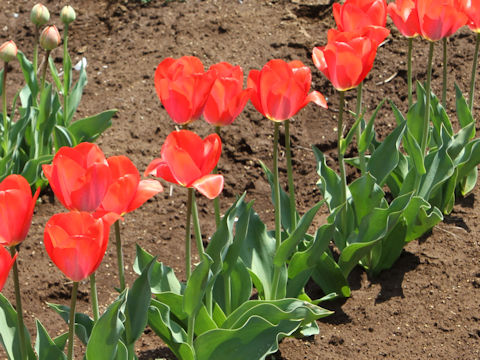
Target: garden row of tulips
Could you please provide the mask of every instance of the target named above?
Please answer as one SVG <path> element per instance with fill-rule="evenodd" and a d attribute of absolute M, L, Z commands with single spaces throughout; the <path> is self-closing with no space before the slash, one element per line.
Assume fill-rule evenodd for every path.
<path fill-rule="evenodd" d="M 142 180 L 136 166 L 125 156 L 105 157 L 99 146 L 86 142 L 59 148 L 50 164 L 43 164 L 43 173 L 56 196 L 69 212 L 55 214 L 45 225 L 44 241 L 47 252 L 54 263 L 73 282 L 71 306 L 50 305 L 69 325 L 69 332 L 53 340 L 38 321 L 35 354 L 23 323 L 16 261 L 20 243 L 26 238 L 39 190 L 32 196 L 29 184 L 21 175 L 9 175 L 0 185 L 0 216 L 12 226 L 2 228 L 0 243 L 11 250 L 1 247 L 0 289 L 12 266 L 17 301 L 16 310 L 0 295 L 0 314 L 15 326 L 0 329 L 0 337 L 10 358 L 73 358 L 74 333 L 86 346 L 86 359 L 135 359 L 135 343 L 147 324 L 170 348 L 179 359 L 263 359 L 278 349 L 278 342 L 287 335 L 314 335 L 319 331 L 315 321 L 332 313 L 318 306 L 320 302 L 339 296 L 350 296 L 348 274 L 359 263 L 372 277 L 393 265 L 405 245 L 428 231 L 452 210 L 456 194 L 465 195 L 475 186 L 480 155 L 480 140 L 475 138 L 475 124 L 472 114 L 479 39 L 478 35 L 468 104 L 456 86 L 456 107 L 460 130 L 456 134 L 445 110 L 446 92 L 447 38 L 463 25 L 469 25 L 477 34 L 480 27 L 480 1 L 398 0 L 388 5 L 385 0 L 346 0 L 344 4 L 333 4 L 333 14 L 338 28 L 329 30 L 327 46 L 313 48 L 313 62 L 339 92 L 340 100 L 338 119 L 338 174 L 328 166 L 321 151 L 314 148 L 323 199 L 301 216 L 296 208 L 289 129 L 291 118 L 310 102 L 326 108 L 326 99 L 317 91 L 310 92 L 312 71 L 300 61 L 271 60 L 260 70 L 250 70 L 245 88 L 242 68 L 223 62 L 211 66 L 207 71 L 197 57 L 167 58 L 158 65 L 154 78 L 155 90 L 167 113 L 182 129 L 171 132 L 164 141 L 158 158 L 151 161 L 144 173 L 188 189 L 185 243 L 185 283 L 180 281 L 171 269 L 138 246 L 134 269 L 140 275 L 129 288 L 125 282 L 119 220 L 164 189 L 157 179 Z M 242 111 L 249 99 L 261 114 L 274 123 L 273 170 L 262 164 L 272 190 L 272 202 L 275 209 L 275 228 L 270 232 L 242 194 L 221 216 L 219 200 L 224 184 L 221 168 L 221 127 L 231 124 Z M 391 103 L 397 127 L 380 143 L 375 135 L 375 116 L 383 101 L 367 122 L 362 105 L 362 84 L 372 67 L 378 48 L 389 34 L 386 24 L 387 12 L 403 35 L 409 38 L 408 65 L 408 112 L 405 116 Z M 103 258 L 112 224 L 115 230 L 120 285 L 118 298 L 100 315 L 95 284 L 95 272 Z M 428 40 L 429 54 L 426 84 L 416 86 L 417 102 L 413 102 L 411 72 L 412 39 L 418 35 Z M 203 245 L 195 191 L 214 201 L 216 229 L 207 246 Z M 444 82 L 441 102 L 430 90 L 434 43 L 439 40 L 444 42 Z M 90 281 L 93 318 L 74 311 L 78 284 L 88 277 Z M 280 187 L 278 172 L 279 131 L 282 124 L 285 131 L 288 193 Z M 355 120 L 348 132 L 344 127 L 344 96 L 349 89 L 357 89 Z M 216 131 L 203 139 L 188 129 L 188 125 L 202 116 Z M 307 233 L 317 212 L 324 203 L 330 211 L 329 220 L 312 234 Z M 311 299 L 303 289 L 311 277 L 327 295 L 320 299 Z M 345 170 L 347 164 L 359 168 L 359 177 L 347 185 Z M 191 254 L 192 227 L 200 262 L 192 269 Z M 346 151 L 356 138 L 357 157 L 345 158 Z M 11 45 L 0 46 L 0 55 L 6 62 Z M 333 256 L 331 240 L 339 252 L 338 260 Z M 387 201 L 385 187 L 393 200 Z M 68 337 L 68 352 L 63 353 Z"/>

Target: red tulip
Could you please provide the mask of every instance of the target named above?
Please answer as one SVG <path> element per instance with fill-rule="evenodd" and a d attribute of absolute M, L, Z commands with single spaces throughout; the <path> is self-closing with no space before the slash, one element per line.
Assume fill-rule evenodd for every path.
<path fill-rule="evenodd" d="M 70 279 L 77 282 L 86 278 L 92 274 L 99 266 L 104 256 L 108 242 L 109 232 L 111 223 L 104 218 L 95 218 L 92 214 L 85 212 L 72 211 L 68 213 L 61 213 L 53 215 L 48 221 L 45 227 L 44 236 L 44 242 L 47 253 L 55 265 Z"/>
<path fill-rule="evenodd" d="M 221 138 L 216 134 L 211 134 L 203 140 L 196 134 L 188 130 L 172 131 L 166 139 L 161 150 L 161 158 L 154 159 L 148 166 L 144 174 L 145 176 L 152 175 L 162 178 L 166 181 L 184 186 L 189 188 L 193 187 L 208 198 L 213 199 L 221 193 L 224 183 L 224 179 L 222 175 L 214 174 L 209 174 L 215 167 L 220 157 L 221 151 Z"/>
<path fill-rule="evenodd" d="M 186 124 L 198 119 L 201 115 L 206 102 L 215 79 L 215 74 L 210 71 L 205 73 L 203 65 L 198 58 L 191 56 L 185 56 L 179 59 L 166 58 L 157 67 L 154 80 L 156 92 L 166 110 L 175 123 L 182 124 Z"/>
<path fill-rule="evenodd" d="M 43 170 L 45 175 L 48 180 L 53 191 L 63 205 L 69 210 L 88 211 L 95 211 L 102 201 L 107 191 L 110 181 L 110 176 L 108 164 L 102 151 L 97 145 L 90 143 L 82 143 L 72 148 L 68 147 L 61 147 L 56 154 L 51 165 L 43 165 Z"/>
<path fill-rule="evenodd" d="M 0 246 L 0 291 L 2 290 L 4 285 L 6 281 L 11 268 L 17 257 L 18 253 L 15 254 L 13 258 L 11 256 L 9 252 L 2 246 Z"/>
<path fill-rule="evenodd" d="M 0 184 L 0 217 L 1 221 L 0 232 L 0 245 L 11 247 L 21 243 L 26 238 L 31 222 L 36 201 L 39 195 L 40 189 L 39 187 L 32 198 L 31 187 L 26 179 L 20 175 L 8 175 Z"/>
<path fill-rule="evenodd" d="M 398 29 L 404 36 L 409 37 L 414 37 L 420 34 L 420 28 L 417 11 L 414 0 L 396 0 L 396 2 L 390 3 L 388 5 L 388 14 Z"/>
<path fill-rule="evenodd" d="M 110 212 L 123 215 L 136 209 L 149 199 L 158 193 L 163 191 L 162 185 L 156 180 L 149 179 L 145 180 L 140 180 L 140 175 L 137 169 L 130 159 L 125 156 L 112 156 L 107 159 L 108 165 L 110 172 L 110 177 L 112 181 L 96 213 L 96 216 Z"/>
<path fill-rule="evenodd" d="M 217 126 L 223 126 L 231 124 L 241 112 L 248 101 L 250 94 L 250 90 L 243 88 L 243 69 L 239 66 L 234 66 L 226 62 L 222 62 L 211 66 L 209 70 L 213 70 L 216 75 L 216 79 L 209 96 L 204 109 L 203 115 L 206 121 L 211 124 Z"/>
<path fill-rule="evenodd" d="M 323 95 L 317 91 L 309 92 L 311 84 L 311 73 L 309 68 L 304 65 L 301 61 L 293 61 L 288 63 L 279 59 L 270 60 L 261 70 L 251 70 L 248 76 L 247 83 L 247 87 L 252 89 L 251 98 L 252 103 L 259 112 L 269 119 L 275 121 L 283 121 L 290 118 L 310 102 L 313 102 L 320 106 L 327 108 L 327 104 Z"/>
<path fill-rule="evenodd" d="M 360 32 L 342 32 L 332 29 L 328 31 L 328 44 L 324 47 L 314 47 L 312 57 L 315 65 L 332 83 L 337 90 L 344 91 L 358 86 L 364 79 L 372 68 L 378 45 L 389 33 L 388 29 L 381 27 L 366 27 Z"/>
<path fill-rule="evenodd" d="M 339 31 L 356 31 L 370 25 L 386 27 L 387 4 L 385 0 L 346 0 L 344 4 L 342 5 L 338 3 L 333 4 L 333 14 Z"/>
<path fill-rule="evenodd" d="M 475 32 L 480 33 L 480 0 L 461 0 L 461 8 L 468 18 L 467 24 L 471 30 Z"/>
<path fill-rule="evenodd" d="M 421 35 L 428 40 L 432 41 L 436 41 L 450 36 L 454 33 L 461 27 L 467 23 L 468 17 L 460 10 L 461 6 L 457 0 L 416 0 L 416 5 L 418 13 Z"/>

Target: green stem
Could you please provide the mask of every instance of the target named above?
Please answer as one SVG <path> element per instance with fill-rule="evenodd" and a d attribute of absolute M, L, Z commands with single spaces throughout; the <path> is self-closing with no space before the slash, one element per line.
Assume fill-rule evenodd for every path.
<path fill-rule="evenodd" d="M 119 220 L 117 220 L 114 224 L 115 232 L 116 246 L 117 260 L 118 272 L 120 284 L 120 293 L 124 290 L 126 286 L 124 270 L 124 265 L 121 238 Z"/>
<path fill-rule="evenodd" d="M 20 289 L 19 276 L 17 264 L 17 260 L 15 260 L 13 264 L 13 274 L 14 284 L 16 303 L 17 321 L 19 338 L 20 338 L 20 345 L 21 343 L 20 350 L 22 359 L 27 359 L 27 352 L 24 321 L 23 318 L 23 314 L 21 298 Z M 10 246 L 10 252 L 12 259 L 15 255 L 16 251 L 15 246 Z"/>
<path fill-rule="evenodd" d="M 443 106 L 445 110 L 447 106 L 446 102 L 447 86 L 447 37 L 443 38 L 443 76 L 442 97 L 442 106 Z"/>
<path fill-rule="evenodd" d="M 344 155 L 341 149 L 341 144 L 343 141 L 343 117 L 345 102 L 345 92 L 340 90 L 340 97 L 339 112 L 337 125 L 338 139 L 337 137 L 338 157 L 340 175 L 342 183 L 341 190 L 341 203 L 346 205 L 341 212 L 341 225 L 342 227 L 341 232 L 345 231 L 346 221 L 346 216 L 347 188 L 346 177 L 344 159 Z"/>
<path fill-rule="evenodd" d="M 476 73 L 477 67 L 479 49 L 480 41 L 480 33 L 477 33 L 476 38 L 476 42 L 473 60 L 471 79 L 470 83 L 469 104 L 470 110 L 473 116 L 473 104 L 475 88 Z"/>
<path fill-rule="evenodd" d="M 285 139 L 286 147 L 287 169 L 288 184 L 289 192 L 290 207 L 291 229 L 292 233 L 297 226 L 296 219 L 297 221 L 296 214 L 296 209 L 295 190 L 293 176 L 292 158 L 291 151 L 291 143 L 289 127 L 290 127 L 290 121 L 288 118 L 285 122 Z"/>
<path fill-rule="evenodd" d="M 362 81 L 357 88 L 356 114 L 357 118 L 357 119 L 361 116 L 362 106 L 362 97 L 363 81 Z M 366 164 L 365 153 L 359 151 L 359 155 L 360 165 L 361 174 L 364 175 L 366 172 Z M 362 129 L 360 124 L 359 124 L 356 129 L 357 135 L 357 146 L 359 146 Z"/>
<path fill-rule="evenodd" d="M 213 200 L 214 204 L 215 220 L 215 221 L 217 229 L 219 228 L 221 218 L 220 215 L 220 205 L 219 198 L 218 196 Z M 215 130 L 216 134 L 220 137 L 220 128 L 219 126 L 215 126 Z M 213 174 L 218 174 L 218 165 L 214 167 Z"/>
<path fill-rule="evenodd" d="M 33 68 L 35 77 L 36 79 L 38 67 L 38 58 L 39 38 L 39 27 L 37 24 L 35 27 L 34 52 L 33 59 Z"/>
<path fill-rule="evenodd" d="M 49 61 L 48 61 L 50 54 L 51 50 L 47 50 L 46 53 L 45 59 L 45 63 L 43 65 L 41 80 L 41 84 L 40 91 L 43 92 L 45 83 L 46 73 L 47 68 L 48 64 Z"/>
<path fill-rule="evenodd" d="M 196 314 L 192 314 L 188 319 L 187 336 L 187 340 L 192 349 L 194 349 L 193 344 L 194 336 L 194 332 L 195 320 Z"/>
<path fill-rule="evenodd" d="M 77 296 L 78 286 L 78 282 L 73 282 L 73 287 L 72 289 L 71 302 L 69 320 L 69 326 L 68 349 L 68 354 L 67 356 L 68 360 L 72 360 L 73 358 L 74 333 L 75 315 L 75 309 Z"/>
<path fill-rule="evenodd" d="M 275 230 L 276 250 L 277 252 L 281 244 L 281 217 L 280 194 L 279 182 L 278 159 L 278 151 L 279 131 L 280 123 L 275 121 L 274 136 L 273 161 L 274 181 L 275 212 Z M 280 269 L 275 265 L 272 287 L 272 293 L 271 295 L 272 299 L 276 299 L 276 295 L 278 288 L 280 276 Z"/>
<path fill-rule="evenodd" d="M 188 193 L 187 206 L 186 223 L 185 246 L 185 264 L 186 280 L 190 279 L 191 269 L 191 221 L 192 207 L 192 203 L 193 189 L 188 188 Z"/>
<path fill-rule="evenodd" d="M 97 293 L 96 280 L 95 273 L 94 273 L 90 275 L 90 290 L 91 294 L 90 295 L 92 307 L 92 311 L 95 323 L 98 320 L 99 316 L 98 297 Z"/>
<path fill-rule="evenodd" d="M 232 311 L 231 306 L 231 280 L 230 273 L 228 276 L 224 276 L 224 288 L 225 300 L 225 304 L 226 316 L 230 315 L 231 311 Z"/>
<path fill-rule="evenodd" d="M 3 74 L 2 93 L 2 99 L 3 121 L 3 129 L 4 133 L 3 134 L 4 138 L 3 140 L 4 156 L 6 156 L 8 152 L 8 127 L 7 112 L 6 91 L 6 85 L 8 68 L 8 64 L 6 61 L 4 64 Z"/>
<path fill-rule="evenodd" d="M 199 220 L 195 194 L 193 188 L 189 188 L 188 190 L 192 193 L 192 212 L 193 216 L 194 230 L 196 242 L 197 250 L 199 254 L 200 259 L 202 259 L 204 255 L 204 251 L 202 239 L 201 229 Z"/>
<path fill-rule="evenodd" d="M 68 126 L 68 100 L 69 86 L 68 79 L 69 81 L 69 76 L 67 76 L 66 70 L 66 66 L 68 55 L 68 24 L 65 24 L 64 32 L 63 55 L 63 69 L 64 73 L 63 77 L 64 83 L 63 95 L 64 109 L 64 126 Z"/>
<path fill-rule="evenodd" d="M 412 56 L 413 42 L 413 38 L 412 37 L 408 38 L 408 45 L 407 66 L 407 73 L 408 93 L 408 107 L 409 109 L 412 105 Z"/>

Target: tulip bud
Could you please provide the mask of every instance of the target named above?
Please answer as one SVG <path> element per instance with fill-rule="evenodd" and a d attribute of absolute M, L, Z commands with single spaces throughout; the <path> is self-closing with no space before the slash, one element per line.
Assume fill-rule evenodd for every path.
<path fill-rule="evenodd" d="M 61 42 L 61 38 L 57 28 L 55 25 L 53 25 L 46 27 L 41 33 L 39 42 L 42 47 L 46 50 L 52 50 L 59 46 Z"/>
<path fill-rule="evenodd" d="M 63 7 L 61 11 L 60 16 L 62 22 L 67 25 L 74 21 L 76 18 L 76 14 L 74 8 L 69 5 L 67 5 Z"/>
<path fill-rule="evenodd" d="M 4 62 L 8 62 L 16 58 L 17 52 L 17 47 L 15 43 L 11 40 L 4 43 L 0 46 L 0 59 L 4 61 Z"/>
<path fill-rule="evenodd" d="M 39 3 L 35 5 L 34 5 L 31 11 L 30 18 L 33 23 L 38 26 L 42 26 L 46 24 L 49 20 L 50 18 L 50 14 L 48 10 L 43 4 Z"/>

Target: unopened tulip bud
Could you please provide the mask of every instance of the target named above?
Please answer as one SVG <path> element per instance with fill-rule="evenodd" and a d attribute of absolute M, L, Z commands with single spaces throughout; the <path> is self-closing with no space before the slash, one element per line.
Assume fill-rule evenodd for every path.
<path fill-rule="evenodd" d="M 0 46 L 0 59 L 4 61 L 4 62 L 8 62 L 16 58 L 17 54 L 17 47 L 15 43 L 11 40 L 4 43 Z"/>
<path fill-rule="evenodd" d="M 76 18 L 76 14 L 74 8 L 69 5 L 67 5 L 63 7 L 61 11 L 60 16 L 62 22 L 67 25 L 74 21 Z"/>
<path fill-rule="evenodd" d="M 39 42 L 42 47 L 46 50 L 52 50 L 59 46 L 61 42 L 61 38 L 57 28 L 55 25 L 53 25 L 46 27 L 41 33 Z"/>
<path fill-rule="evenodd" d="M 49 20 L 50 18 L 50 14 L 48 10 L 43 4 L 39 3 L 35 5 L 34 5 L 31 11 L 30 18 L 33 23 L 38 26 L 42 26 L 46 24 Z"/>

